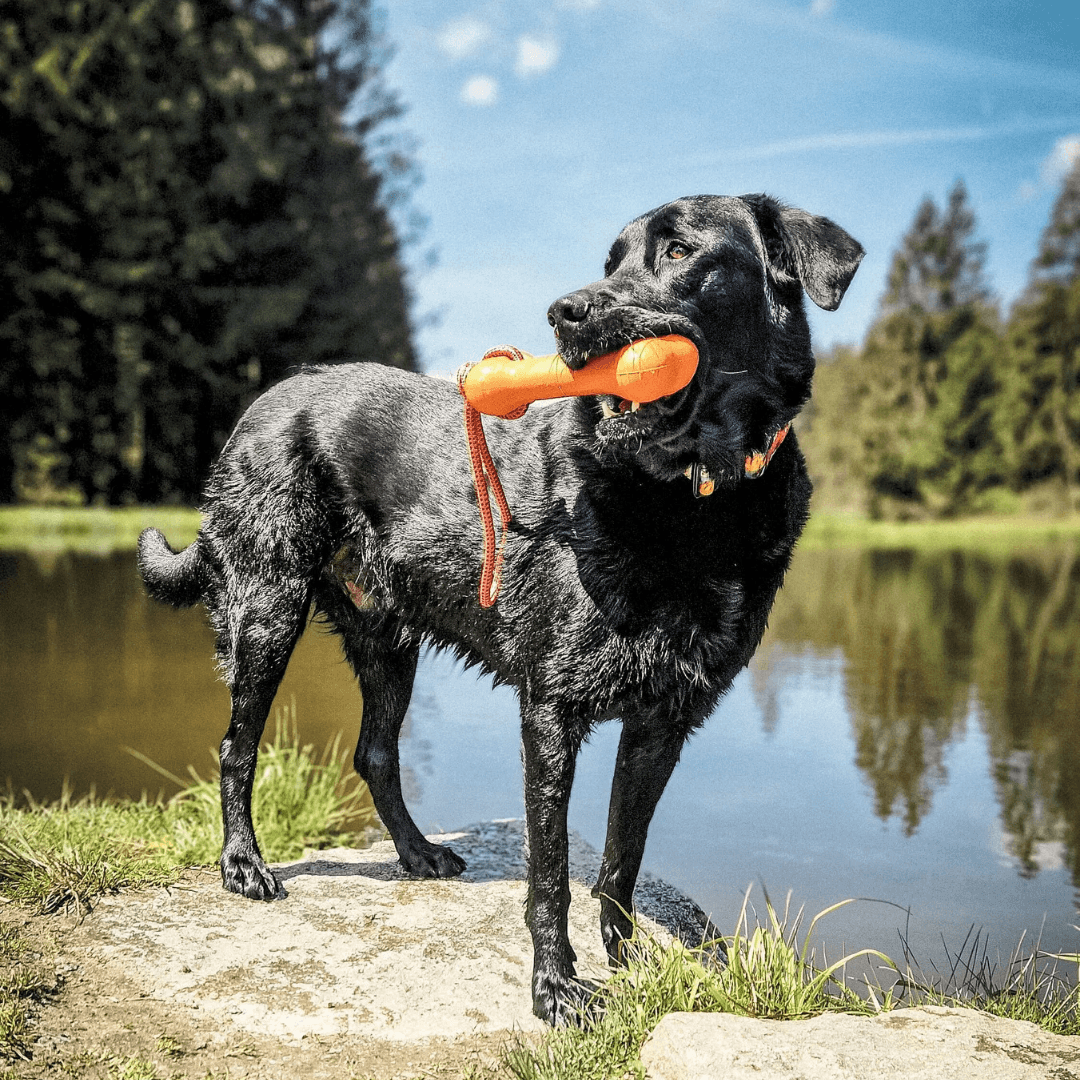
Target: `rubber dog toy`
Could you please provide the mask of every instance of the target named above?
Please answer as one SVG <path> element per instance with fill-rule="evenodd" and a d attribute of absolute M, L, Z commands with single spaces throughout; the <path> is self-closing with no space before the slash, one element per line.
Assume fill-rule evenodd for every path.
<path fill-rule="evenodd" d="M 688 339 L 677 334 L 640 340 L 613 352 L 593 358 L 580 370 L 570 370 L 559 355 L 530 356 L 515 350 L 494 350 L 483 359 L 471 365 L 459 378 L 459 385 L 466 401 L 480 413 L 503 418 L 517 418 L 532 401 L 576 396 L 612 395 L 634 403 L 647 403 L 672 394 L 689 384 L 697 369 L 698 348 Z"/>
<path fill-rule="evenodd" d="M 640 340 L 616 351 L 593 358 L 577 372 L 567 367 L 559 355 L 531 356 L 509 345 L 492 350 L 479 361 L 462 365 L 457 374 L 458 388 L 465 402 L 465 430 L 483 532 L 483 554 L 479 592 L 480 607 L 492 608 L 500 591 L 504 548 L 512 516 L 484 435 L 481 413 L 509 420 L 521 417 L 532 401 L 563 397 L 611 394 L 631 403 L 646 403 L 674 393 L 689 384 L 696 371 L 699 356 L 696 346 L 687 338 L 673 335 Z M 497 546 L 491 498 L 499 509 L 501 532 Z"/>

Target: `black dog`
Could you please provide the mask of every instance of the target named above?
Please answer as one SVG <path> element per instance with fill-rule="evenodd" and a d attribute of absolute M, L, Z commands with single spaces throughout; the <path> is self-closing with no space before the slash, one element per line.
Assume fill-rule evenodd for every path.
<path fill-rule="evenodd" d="M 810 485 L 799 449 L 787 426 L 808 398 L 814 365 L 801 291 L 829 311 L 837 307 L 863 255 L 860 245 L 831 221 L 756 196 L 683 198 L 636 219 L 615 240 L 601 281 L 557 300 L 548 311 L 560 352 L 572 369 L 633 339 L 676 333 L 695 341 L 701 361 L 688 388 L 639 409 L 615 398 L 572 398 L 513 421 L 488 420 L 488 439 L 514 515 L 497 606 L 479 605 L 481 535 L 457 389 L 445 382 L 372 364 L 318 368 L 297 374 L 263 394 L 239 421 L 209 480 L 202 529 L 195 543 L 177 554 L 154 528 L 139 538 L 140 570 L 151 596 L 179 607 L 204 601 L 217 634 L 219 660 L 232 694 L 232 719 L 220 751 L 225 836 L 221 865 L 225 888 L 258 899 L 274 898 L 279 886 L 260 854 L 249 814 L 257 749 L 271 701 L 312 606 L 335 629 L 363 690 L 363 717 L 355 761 L 406 870 L 419 876 L 452 877 L 465 867 L 454 851 L 424 839 L 402 801 L 397 742 L 422 644 L 446 647 L 516 688 L 520 700 L 529 852 L 527 918 L 534 944 L 533 1011 L 554 1024 L 572 1020 L 586 996 L 568 939 L 567 808 L 578 749 L 596 723 L 618 717 L 622 723 L 602 869 L 596 886 L 607 953 L 618 962 L 650 819 L 689 734 L 705 720 L 757 646 L 808 511 Z"/>

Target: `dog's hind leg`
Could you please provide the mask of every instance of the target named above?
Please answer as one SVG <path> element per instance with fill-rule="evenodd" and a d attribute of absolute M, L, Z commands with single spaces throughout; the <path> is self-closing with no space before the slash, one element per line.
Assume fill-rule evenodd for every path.
<path fill-rule="evenodd" d="M 644 852 L 648 828 L 656 807 L 680 755 L 686 736 L 684 731 L 654 717 L 625 719 L 618 750 L 612 787 L 606 842 L 601 868 L 592 895 L 601 899 L 601 932 L 611 963 L 626 963 L 622 942 L 632 935 L 630 917 L 634 890 Z"/>
<path fill-rule="evenodd" d="M 404 803 L 401 787 L 398 738 L 411 696 L 419 649 L 418 645 L 388 646 L 384 639 L 362 634 L 346 634 L 343 643 L 344 650 L 358 678 L 363 696 L 363 711 L 360 735 L 354 761 L 355 768 L 368 785 L 376 810 L 394 842 L 401 864 L 409 873 L 421 877 L 450 877 L 459 875 L 467 866 L 451 848 L 427 841 L 416 825 Z"/>
<path fill-rule="evenodd" d="M 224 838 L 220 865 L 225 888 L 253 899 L 271 900 L 278 892 L 278 883 L 262 857 L 254 832 L 251 814 L 251 799 L 259 744 L 267 716 L 294 647 L 303 630 L 308 610 L 308 593 L 299 587 L 291 591 L 279 584 L 262 586 L 258 595 L 244 602 L 234 598 L 227 626 L 222 628 L 220 649 L 232 698 L 231 721 L 220 750 L 220 775 Z"/>

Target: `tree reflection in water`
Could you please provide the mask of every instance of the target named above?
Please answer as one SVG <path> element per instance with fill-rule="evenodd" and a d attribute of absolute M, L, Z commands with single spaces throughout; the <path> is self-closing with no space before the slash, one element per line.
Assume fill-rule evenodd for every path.
<path fill-rule="evenodd" d="M 1076 546 L 1062 546 L 998 557 L 954 552 L 800 550 L 772 615 L 769 632 L 750 673 L 766 730 L 777 724 L 786 673 L 797 671 L 807 654 L 839 656 L 857 766 L 871 788 L 873 810 L 882 821 L 896 818 L 909 835 L 920 827 L 946 780 L 946 749 L 962 741 L 969 718 L 985 727 L 996 794 L 1009 852 L 1023 876 L 1065 863 L 1080 886 L 1080 555 Z M 55 556 L 4 556 L 0 564 L 0 673 L 6 689 L 0 719 L 0 787 L 9 776 L 16 792 L 26 786 L 38 798 L 56 798 L 66 777 L 77 794 L 89 790 L 134 795 L 160 781 L 122 748 L 131 746 L 181 775 L 191 762 L 205 771 L 227 723 L 227 694 L 212 668 L 212 637 L 201 609 L 178 613 L 150 603 L 142 592 L 130 552 L 98 557 L 66 553 Z M 320 747 L 340 730 L 353 739 L 360 719 L 360 699 L 334 639 L 315 632 L 305 635 L 282 688 L 282 702 L 295 695 L 304 739 Z M 508 745 L 500 759 L 507 790 L 519 782 L 513 702 L 498 706 Z M 461 717 L 441 716 L 439 725 L 469 724 L 492 691 L 467 677 L 455 682 L 454 695 L 473 694 Z M 722 715 L 709 724 L 723 737 Z M 460 764 L 450 761 L 448 786 Z"/>
<path fill-rule="evenodd" d="M 875 813 L 883 820 L 899 814 L 907 834 L 915 831 L 929 810 L 935 790 L 947 779 L 942 755 L 949 743 L 964 736 L 967 716 L 975 716 L 984 727 L 991 750 L 994 783 L 1010 851 L 1024 877 L 1065 861 L 1075 886 L 1080 883 L 1080 555 L 1074 544 L 1000 557 L 960 552 L 868 551 L 807 551 L 799 553 L 771 620 L 766 662 L 755 667 L 755 685 L 767 719 L 770 714 L 766 674 L 786 651 L 840 652 L 845 660 L 846 689 L 858 765 L 873 789 Z"/>

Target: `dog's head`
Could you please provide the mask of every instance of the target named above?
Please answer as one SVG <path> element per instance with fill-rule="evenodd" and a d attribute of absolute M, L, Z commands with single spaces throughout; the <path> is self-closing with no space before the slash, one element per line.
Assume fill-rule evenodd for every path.
<path fill-rule="evenodd" d="M 698 463 L 722 483 L 742 477 L 746 455 L 764 449 L 774 433 L 793 418 L 809 396 L 814 363 L 802 297 L 804 290 L 819 307 L 833 311 L 839 304 L 863 256 L 863 247 L 830 220 L 788 207 L 763 194 L 740 197 L 696 196 L 673 201 L 630 222 L 611 246 L 602 280 L 556 300 L 547 313 L 563 358 L 570 368 L 580 368 L 591 358 L 641 338 L 677 333 L 692 339 L 699 349 L 699 367 L 690 385 L 672 396 L 635 408 L 615 397 L 585 398 L 577 405 L 593 435 L 593 450 L 599 457 L 631 460 L 659 479 L 673 479 Z"/>

